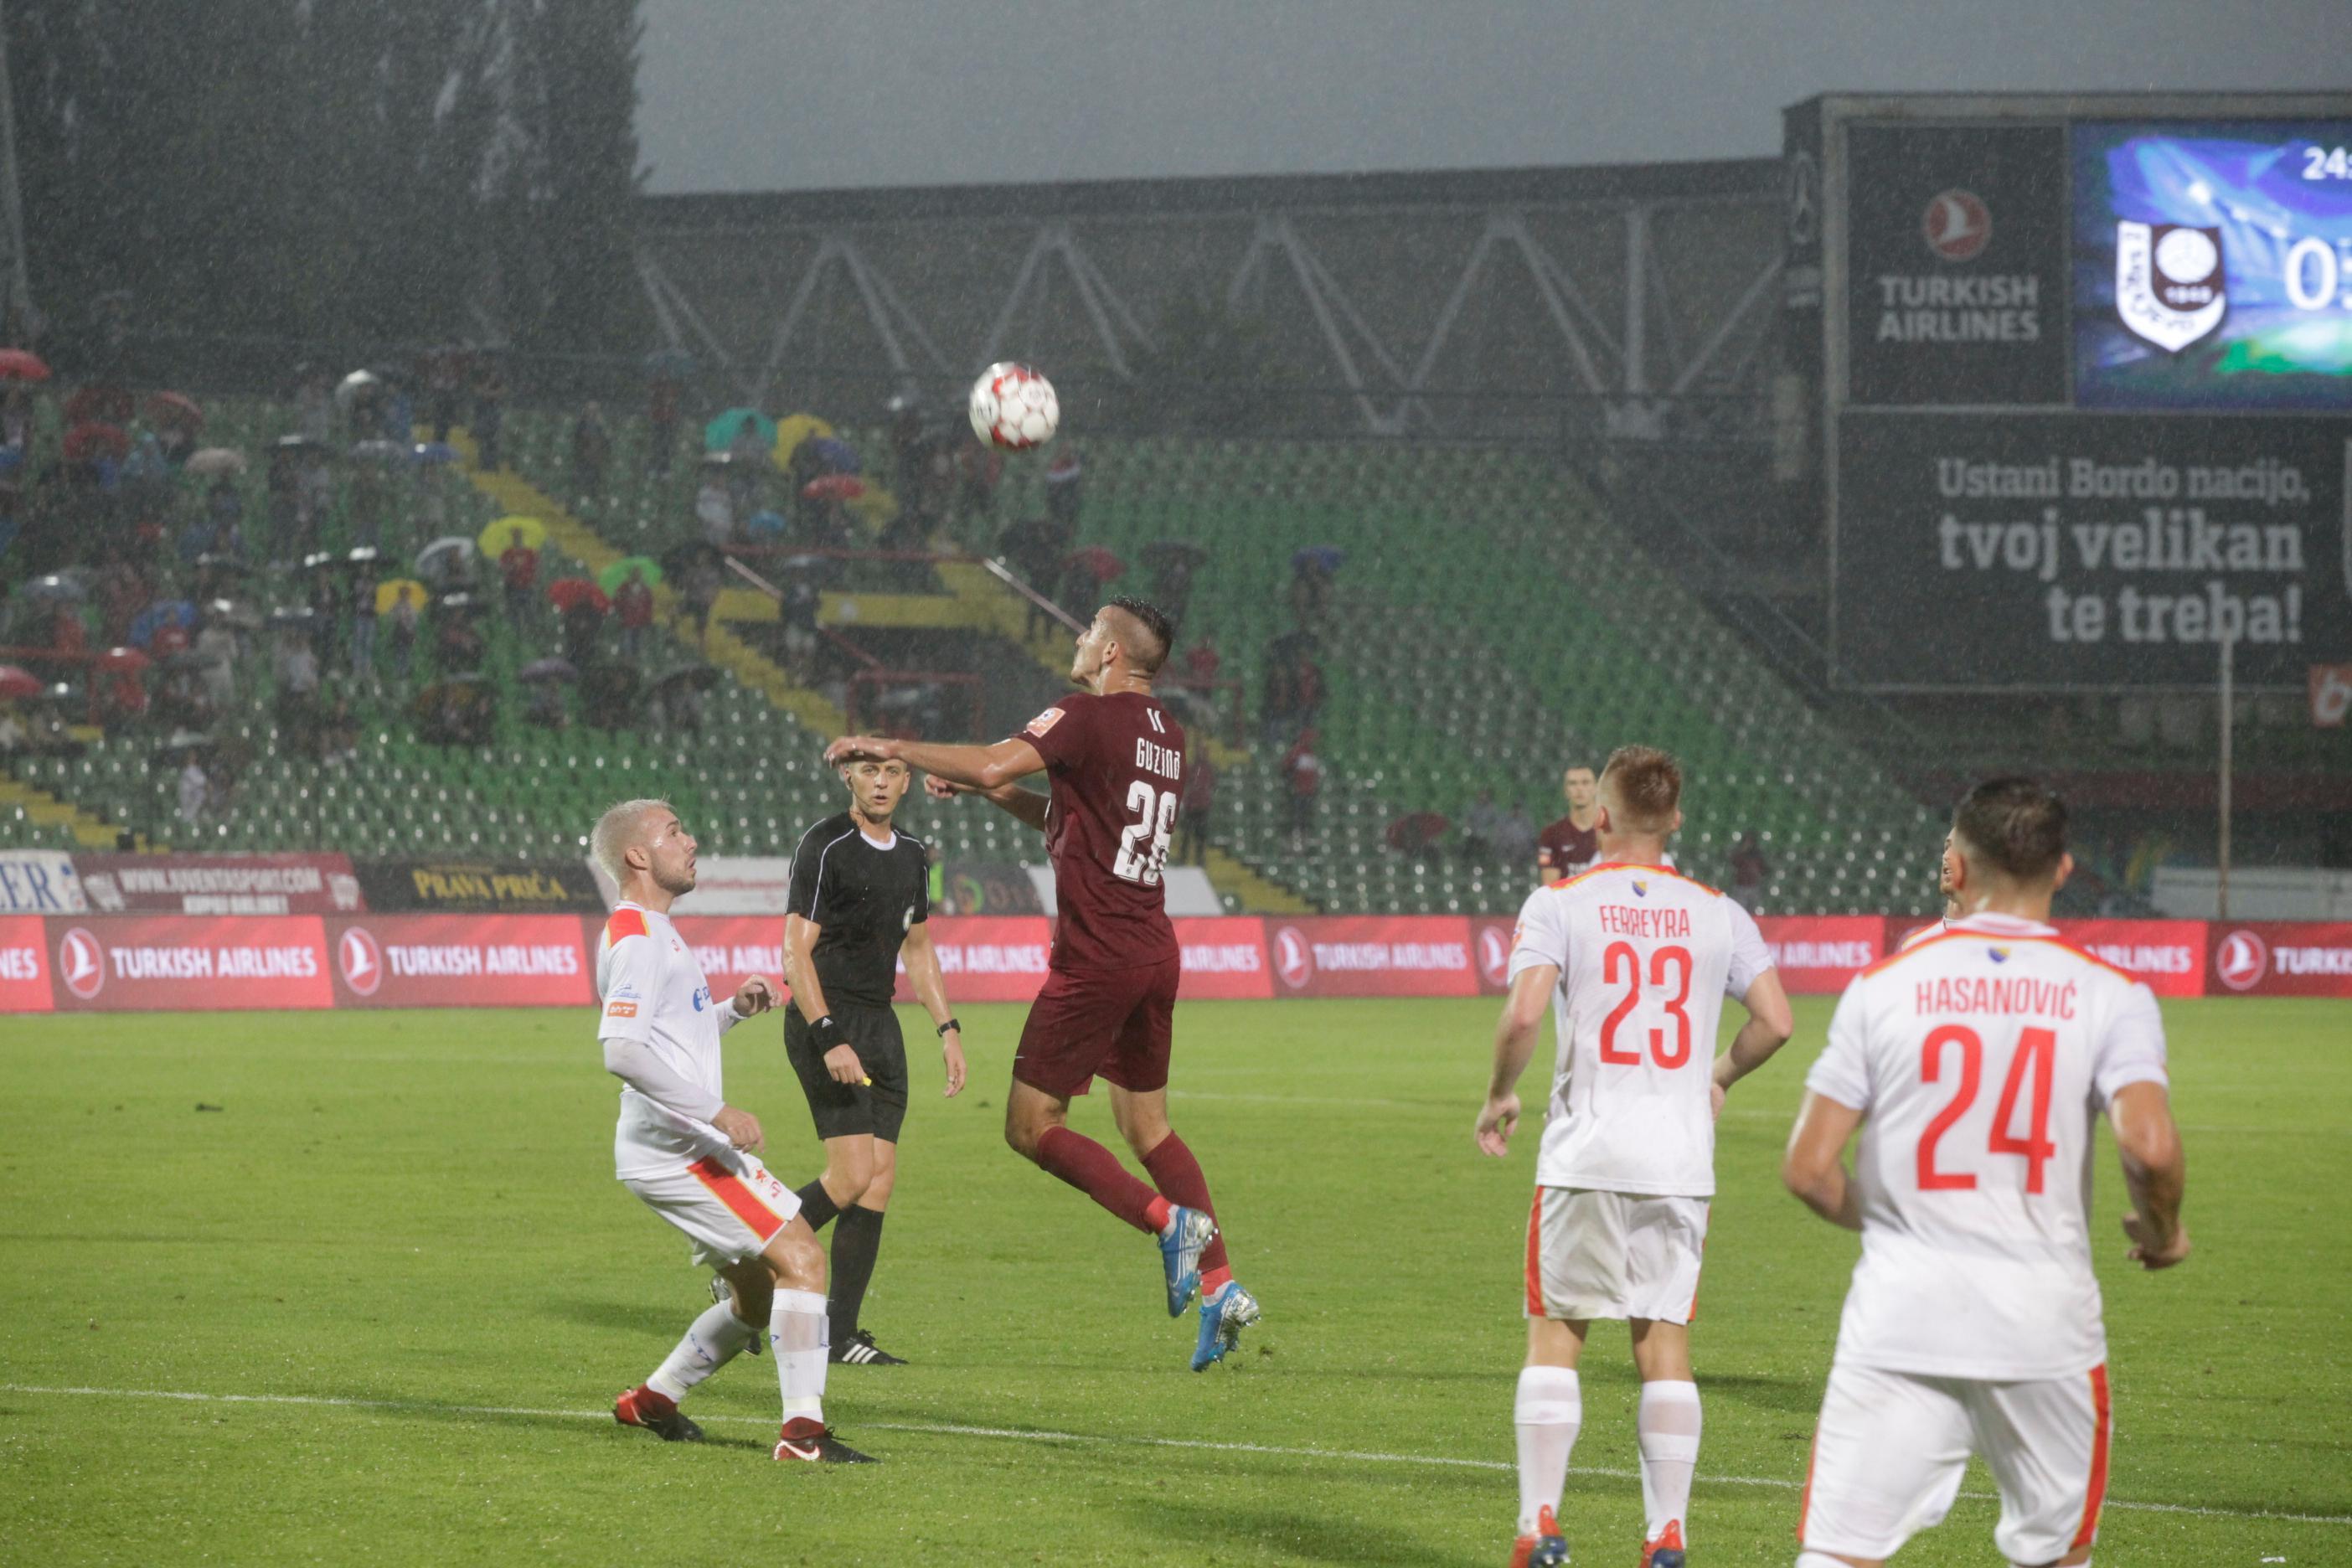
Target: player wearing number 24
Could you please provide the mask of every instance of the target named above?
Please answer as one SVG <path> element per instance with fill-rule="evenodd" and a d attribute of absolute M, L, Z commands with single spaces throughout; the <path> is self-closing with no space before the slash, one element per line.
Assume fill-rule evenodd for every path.
<path fill-rule="evenodd" d="M 1163 871 L 1181 795 L 1186 733 L 1151 691 L 1174 631 L 1158 607 L 1121 596 L 1106 603 L 1077 639 L 1069 679 L 1084 689 L 1039 713 L 1020 734 L 991 745 L 948 745 L 852 735 L 835 741 L 825 751 L 826 763 L 898 760 L 927 774 L 926 788 L 936 798 L 976 793 L 1045 836 L 1057 889 L 1058 921 L 1047 979 L 1027 1019 L 1014 1059 L 1004 1128 L 1012 1148 L 1159 1242 L 1169 1315 L 1180 1316 L 1197 1292 L 1201 1302 L 1193 1370 L 1222 1361 L 1261 1309 L 1234 1279 L 1201 1166 L 1167 1121 L 1167 1088 L 1181 952 L 1164 906 Z M 1152 1180 L 1137 1180 L 1110 1151 L 1066 1126 L 1069 1101 L 1099 1076 L 1109 1084 L 1115 1124 Z M 1027 790 L 1020 780 L 1045 772 L 1050 795 Z"/>

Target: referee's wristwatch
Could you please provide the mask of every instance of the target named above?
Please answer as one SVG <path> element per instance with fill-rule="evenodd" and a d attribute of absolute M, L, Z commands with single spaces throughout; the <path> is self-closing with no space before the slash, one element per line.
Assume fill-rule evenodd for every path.
<path fill-rule="evenodd" d="M 934 1033 L 941 1039 L 950 1030 L 961 1032 L 961 1020 L 952 1017 L 938 1026 Z"/>

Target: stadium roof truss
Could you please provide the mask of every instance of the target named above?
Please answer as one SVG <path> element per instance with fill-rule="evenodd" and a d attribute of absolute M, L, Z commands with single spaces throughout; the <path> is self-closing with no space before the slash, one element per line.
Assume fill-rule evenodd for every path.
<path fill-rule="evenodd" d="M 640 236 L 639 275 L 665 342 L 708 360 L 756 399 L 854 333 L 865 369 L 897 384 L 953 378 L 1000 358 L 1030 358 L 1065 373 L 1135 383 L 1166 330 L 1154 320 L 1181 292 L 1262 323 L 1288 376 L 1339 395 L 1364 434 L 1479 434 L 1481 403 L 1567 400 L 1600 409 L 1612 436 L 1656 437 L 1676 400 L 1761 400 L 1759 366 L 1771 333 L 1780 255 L 1775 166 L 1740 163 L 1624 171 L 1538 171 L 1449 176 L 1202 182 L 765 197 L 654 197 Z"/>

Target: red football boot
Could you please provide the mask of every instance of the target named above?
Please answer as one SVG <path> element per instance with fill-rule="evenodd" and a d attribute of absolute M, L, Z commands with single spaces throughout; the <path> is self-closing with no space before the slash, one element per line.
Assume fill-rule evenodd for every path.
<path fill-rule="evenodd" d="M 1559 1531 L 1553 1509 L 1547 1507 L 1539 1510 L 1537 1535 L 1522 1535 L 1516 1540 L 1509 1568 L 1559 1568 L 1570 1562 L 1568 1545 Z"/>

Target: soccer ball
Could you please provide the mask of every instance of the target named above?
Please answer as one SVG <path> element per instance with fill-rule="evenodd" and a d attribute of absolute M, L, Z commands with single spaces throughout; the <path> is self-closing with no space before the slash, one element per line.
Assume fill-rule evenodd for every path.
<path fill-rule="evenodd" d="M 1053 437 L 1058 424 L 1058 399 L 1050 383 L 1032 366 L 1003 361 L 989 367 L 973 384 L 969 398 L 969 414 L 973 429 L 981 438 L 1006 450 L 1026 450 Z"/>

